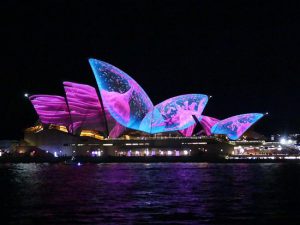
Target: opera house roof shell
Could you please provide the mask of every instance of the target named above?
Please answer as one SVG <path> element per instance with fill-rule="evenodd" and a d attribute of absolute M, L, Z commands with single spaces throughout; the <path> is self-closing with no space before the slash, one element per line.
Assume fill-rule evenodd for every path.
<path fill-rule="evenodd" d="M 100 60 L 90 59 L 89 61 L 98 85 L 98 90 L 88 85 L 71 82 L 63 82 L 65 92 L 67 96 L 43 95 L 31 95 L 29 98 L 34 107 L 42 124 L 60 125 L 66 127 L 68 132 L 72 134 L 79 134 L 84 129 L 95 130 L 105 133 L 107 136 L 115 138 L 121 136 L 126 129 L 131 129 L 151 134 L 177 131 L 184 136 L 191 136 L 204 134 L 208 136 L 216 134 L 221 134 L 225 135 L 232 140 L 237 140 L 255 123 L 265 114 L 259 113 L 250 113 L 234 116 L 221 120 L 211 117 L 202 114 L 205 107 L 209 99 L 208 95 L 200 94 L 186 94 L 170 98 L 154 106 L 149 97 L 140 85 L 130 76 L 116 67 Z M 196 131 L 199 126 L 202 128 L 200 133 Z"/>

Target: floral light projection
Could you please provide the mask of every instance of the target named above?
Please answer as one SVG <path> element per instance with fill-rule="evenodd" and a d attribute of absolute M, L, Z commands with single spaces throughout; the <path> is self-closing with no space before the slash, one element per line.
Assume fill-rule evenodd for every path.
<path fill-rule="evenodd" d="M 243 114 L 227 118 L 218 122 L 212 127 L 211 132 L 214 134 L 222 134 L 226 135 L 232 140 L 237 140 L 245 132 L 256 122 L 261 118 L 263 117 L 263 114 L 259 113 L 249 113 L 247 114 Z"/>
<path fill-rule="evenodd" d="M 200 119 L 203 111 L 207 103 L 208 99 L 207 95 L 197 94 L 188 94 L 174 97 L 166 100 L 159 104 L 154 107 L 154 110 L 149 112 L 143 120 L 140 127 L 151 129 L 147 132 L 152 133 L 156 133 L 170 131 L 181 130 L 187 128 L 192 125 L 195 124 L 195 120 L 193 119 L 193 115 Z"/>
<path fill-rule="evenodd" d="M 94 59 L 90 59 L 89 61 L 94 73 L 100 92 L 103 101 L 104 107 L 106 107 L 114 119 L 124 126 L 133 129 L 140 130 L 140 124 L 143 119 L 147 113 L 153 109 L 153 105 L 150 99 L 143 89 L 141 88 L 139 84 L 128 75 L 119 69 L 105 62 Z"/>

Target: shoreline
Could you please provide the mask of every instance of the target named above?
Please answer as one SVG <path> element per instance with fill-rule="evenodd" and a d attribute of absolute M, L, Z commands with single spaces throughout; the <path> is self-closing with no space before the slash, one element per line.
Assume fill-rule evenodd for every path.
<path fill-rule="evenodd" d="M 78 157 L 77 156 L 75 160 L 71 160 L 71 157 L 45 158 L 46 157 L 6 157 L 0 158 L 0 164 L 13 163 L 50 163 L 57 164 L 55 163 L 74 164 L 79 163 L 83 164 L 88 163 L 141 163 L 202 163 L 300 163 L 300 159 L 238 159 L 227 159 L 224 157 L 219 156 L 219 157 L 188 156 L 176 157 L 168 157 L 164 156 L 160 157 L 124 157 L 108 156 L 106 157 Z"/>

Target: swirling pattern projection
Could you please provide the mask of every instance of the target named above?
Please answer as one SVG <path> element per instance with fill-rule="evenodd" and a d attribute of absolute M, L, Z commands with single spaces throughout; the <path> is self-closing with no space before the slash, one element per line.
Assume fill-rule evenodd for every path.
<path fill-rule="evenodd" d="M 195 120 L 193 119 L 193 115 L 200 119 L 201 119 L 201 115 L 207 103 L 208 99 L 207 95 L 197 94 L 188 94 L 174 97 L 166 100 L 159 104 L 155 106 L 153 110 L 146 115 L 141 124 L 141 129 L 146 130 L 150 133 L 157 133 L 169 131 L 182 130 L 194 124 Z"/>
<path fill-rule="evenodd" d="M 210 136 L 211 134 L 211 129 L 219 120 L 215 118 L 203 115 L 199 121 L 200 125 L 201 123 L 202 128 L 205 133 L 205 135 Z M 194 124 L 189 127 L 185 129 L 181 130 L 180 131 L 180 132 L 183 136 L 188 137 L 192 136 L 194 134 L 194 130 L 196 126 L 196 124 Z"/>
<path fill-rule="evenodd" d="M 106 127 L 105 122 L 103 111 L 100 104 L 96 90 L 92 87 L 88 85 L 75 83 L 71 82 L 63 82 L 68 104 L 72 121 L 73 130 L 76 134 L 77 130 L 79 133 L 81 129 L 91 129 L 101 131 L 105 131 Z"/>
<path fill-rule="evenodd" d="M 40 121 L 44 124 L 52 124 L 66 126 L 69 132 L 72 132 L 71 125 L 71 120 L 70 115 L 66 101 L 64 97 L 52 95 L 33 95 L 29 97 L 29 99 L 33 105 L 40 119 Z"/>
<path fill-rule="evenodd" d="M 244 114 L 235 116 L 222 120 L 217 123 L 212 127 L 211 132 L 214 134 L 224 134 L 228 136 L 231 140 L 236 140 L 256 122 L 261 118 L 263 117 L 263 114 L 259 113 L 247 113 L 249 114 Z"/>
<path fill-rule="evenodd" d="M 144 131 L 146 131 L 140 128 L 140 124 L 148 112 L 153 109 L 153 105 L 150 99 L 143 89 L 141 88 L 139 84 L 128 75 L 119 69 L 105 62 L 98 60 L 94 59 L 90 59 L 89 62 L 91 66 L 93 71 L 99 88 L 103 103 L 104 107 L 108 109 L 112 117 L 122 125 L 129 128 Z"/>

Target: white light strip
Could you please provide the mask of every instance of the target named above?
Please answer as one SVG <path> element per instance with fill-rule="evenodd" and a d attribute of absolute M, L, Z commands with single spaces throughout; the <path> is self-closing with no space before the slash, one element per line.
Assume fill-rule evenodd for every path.
<path fill-rule="evenodd" d="M 113 144 L 111 143 L 107 143 L 103 144 L 103 146 L 113 146 Z"/>

